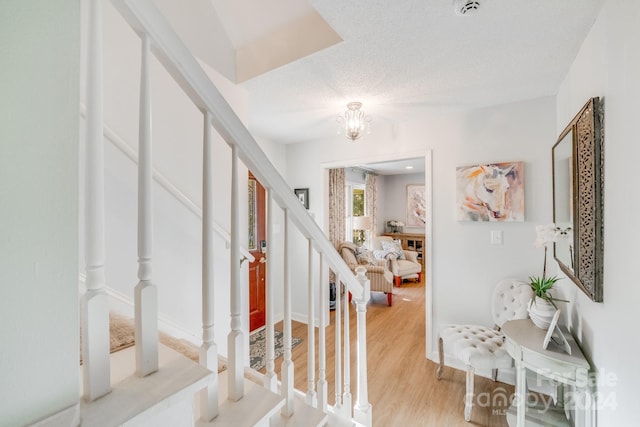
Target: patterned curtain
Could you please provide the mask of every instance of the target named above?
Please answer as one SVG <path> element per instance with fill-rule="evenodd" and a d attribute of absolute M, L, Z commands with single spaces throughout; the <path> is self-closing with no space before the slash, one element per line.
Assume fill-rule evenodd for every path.
<path fill-rule="evenodd" d="M 377 235 L 376 225 L 377 226 L 377 174 L 367 172 L 365 179 L 365 215 L 371 217 L 372 225 L 371 234 L 369 238 L 372 239 Z"/>
<path fill-rule="evenodd" d="M 342 167 L 341 169 L 329 169 L 329 239 L 337 250 L 339 246 L 345 239 L 345 171 Z"/>

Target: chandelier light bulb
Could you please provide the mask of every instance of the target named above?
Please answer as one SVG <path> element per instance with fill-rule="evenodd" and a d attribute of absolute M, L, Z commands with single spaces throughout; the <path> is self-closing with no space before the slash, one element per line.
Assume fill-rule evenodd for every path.
<path fill-rule="evenodd" d="M 355 141 L 361 138 L 366 128 L 368 134 L 369 134 L 371 118 L 365 115 L 364 111 L 361 108 L 363 103 L 357 102 L 352 102 L 347 104 L 347 109 L 344 114 L 344 117 L 338 115 L 338 122 L 342 127 L 343 125 L 346 138 L 350 141 Z M 340 125 L 337 133 L 341 133 Z"/>

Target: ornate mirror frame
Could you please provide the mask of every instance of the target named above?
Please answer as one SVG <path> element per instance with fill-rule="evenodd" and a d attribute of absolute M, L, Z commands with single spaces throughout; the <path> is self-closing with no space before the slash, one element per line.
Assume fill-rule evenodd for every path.
<path fill-rule="evenodd" d="M 595 302 L 603 302 L 602 282 L 603 278 L 603 156 L 603 105 L 601 99 L 596 97 L 589 100 L 559 136 L 552 149 L 553 191 L 553 218 L 561 233 L 559 241 L 554 244 L 554 256 L 562 271 L 584 292 Z"/>

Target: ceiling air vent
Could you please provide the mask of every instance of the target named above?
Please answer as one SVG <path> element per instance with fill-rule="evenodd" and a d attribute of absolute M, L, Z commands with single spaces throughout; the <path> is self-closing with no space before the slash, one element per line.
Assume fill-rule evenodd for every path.
<path fill-rule="evenodd" d="M 480 6 L 480 2 L 476 0 L 455 0 L 455 10 L 456 14 L 461 15 L 470 15 L 474 13 L 478 10 Z"/>

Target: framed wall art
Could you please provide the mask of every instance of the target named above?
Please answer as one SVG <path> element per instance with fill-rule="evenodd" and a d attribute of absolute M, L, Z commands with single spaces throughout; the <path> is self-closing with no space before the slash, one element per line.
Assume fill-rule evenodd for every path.
<path fill-rule="evenodd" d="M 425 186 L 424 184 L 407 184 L 406 211 L 406 221 L 405 225 L 408 227 L 424 227 L 426 222 L 426 209 Z"/>
<path fill-rule="evenodd" d="M 305 208 L 305 209 L 309 209 L 309 189 L 307 188 L 297 188 L 299 189 L 294 189 L 294 193 L 298 198 L 302 204 Z"/>
<path fill-rule="evenodd" d="M 524 162 L 506 162 L 457 167 L 456 173 L 457 177 L 456 181 L 457 221 L 524 221 Z"/>

